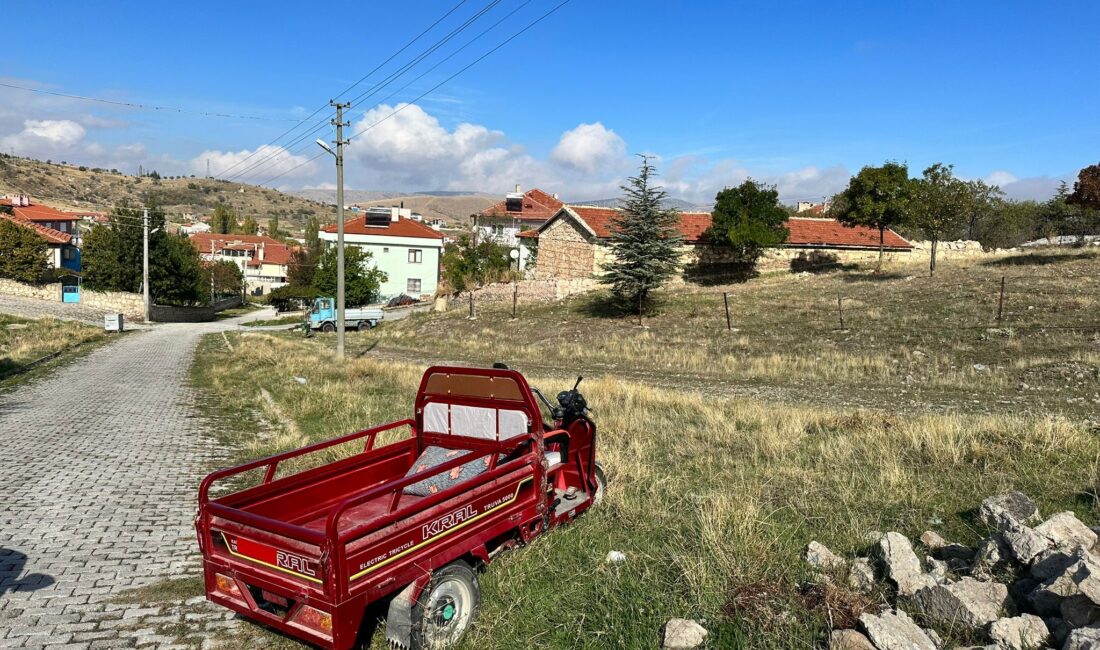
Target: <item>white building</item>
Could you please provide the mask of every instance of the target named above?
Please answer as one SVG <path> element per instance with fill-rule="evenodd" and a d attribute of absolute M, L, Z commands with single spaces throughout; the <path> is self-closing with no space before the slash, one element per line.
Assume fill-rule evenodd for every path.
<path fill-rule="evenodd" d="M 357 246 L 371 253 L 371 264 L 387 274 L 387 278 L 380 291 L 383 301 L 403 293 L 419 299 L 433 296 L 437 290 L 440 274 L 440 260 L 444 243 L 442 234 L 425 224 L 412 219 L 411 210 L 397 207 L 373 207 L 358 212 L 344 223 L 345 246 Z M 337 225 L 325 226 L 319 233 L 320 239 L 329 246 L 337 241 Z"/>

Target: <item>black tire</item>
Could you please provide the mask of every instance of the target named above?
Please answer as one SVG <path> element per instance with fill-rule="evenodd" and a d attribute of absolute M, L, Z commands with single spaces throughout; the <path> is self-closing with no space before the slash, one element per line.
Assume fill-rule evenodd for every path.
<path fill-rule="evenodd" d="M 373 328 L 373 324 L 367 320 L 361 320 L 357 326 L 357 330 L 361 332 L 368 331 Z"/>
<path fill-rule="evenodd" d="M 321 327 L 322 332 L 330 333 L 335 332 L 336 328 L 334 324 L 330 322 L 325 322 Z"/>
<path fill-rule="evenodd" d="M 596 489 L 593 498 L 592 506 L 595 507 L 600 505 L 605 495 L 608 484 L 605 471 L 600 463 L 596 461 L 594 474 L 596 482 Z"/>
<path fill-rule="evenodd" d="M 410 638 L 412 650 L 439 650 L 454 647 L 476 621 L 480 607 L 480 589 L 476 573 L 466 562 L 458 560 L 433 573 L 430 581 L 411 611 L 412 624 Z"/>

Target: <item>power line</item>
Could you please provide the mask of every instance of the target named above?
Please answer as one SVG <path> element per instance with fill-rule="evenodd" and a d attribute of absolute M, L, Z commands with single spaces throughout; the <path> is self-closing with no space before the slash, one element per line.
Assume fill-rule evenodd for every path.
<path fill-rule="evenodd" d="M 393 72 L 369 90 L 360 94 L 347 103 L 354 104 L 373 95 L 405 74 L 411 69 L 469 27 L 501 2 L 501 0 L 492 0 L 473 15 L 411 60 Z M 283 155 L 293 155 L 306 148 L 308 144 L 293 152 L 288 151 L 328 125 L 330 119 L 326 117 L 317 123 L 309 130 L 298 136 L 278 150 L 267 154 L 246 168 L 226 178 L 226 180 L 240 179 L 256 174 L 263 165 L 276 160 Z"/>
<path fill-rule="evenodd" d="M 172 112 L 210 117 L 247 120 L 285 122 L 296 121 L 296 118 L 278 118 L 248 115 L 202 111 L 169 106 L 147 104 L 119 101 L 59 92 L 8 83 L 0 81 L 0 86 L 15 89 L 36 93 L 62 97 L 84 101 L 100 103 L 137 109 Z"/>
<path fill-rule="evenodd" d="M 351 135 L 348 139 L 349 141 L 363 134 L 389 119 L 409 106 L 417 102 L 471 68 L 559 10 L 572 0 L 564 0 L 553 8 L 482 55 L 453 74 L 418 96 L 410 102 L 405 103 L 384 117 Z M 315 160 L 321 156 L 322 152 L 277 175 L 272 177 L 257 185 L 263 186 Z"/>
<path fill-rule="evenodd" d="M 468 0 L 461 0 L 453 7 L 392 55 L 343 91 L 336 97 L 339 98 L 357 86 L 392 60 L 461 7 Z M 285 131 L 266 145 L 274 146 L 278 141 L 327 108 L 329 104 L 325 103 L 315 110 L 308 116 L 300 121 L 296 125 Z M 219 172 L 219 176 L 225 175 L 257 154 L 261 148 L 257 148 L 253 153 L 225 170 Z"/>

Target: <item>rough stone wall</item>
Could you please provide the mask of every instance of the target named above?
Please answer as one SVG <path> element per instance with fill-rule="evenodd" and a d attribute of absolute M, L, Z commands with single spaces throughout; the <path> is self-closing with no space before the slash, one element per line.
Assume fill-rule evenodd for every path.
<path fill-rule="evenodd" d="M 568 296 L 586 292 L 596 287 L 596 281 L 591 278 L 577 278 L 575 279 L 523 280 L 516 283 L 502 283 L 490 284 L 474 290 L 475 305 L 480 302 L 511 302 L 514 290 L 517 302 L 548 302 L 562 299 Z M 448 299 L 448 309 L 468 309 L 469 292 L 462 292 Z"/>
<path fill-rule="evenodd" d="M 540 234 L 538 255 L 535 276 L 536 280 L 561 279 L 582 279 L 591 278 L 596 270 L 596 245 L 592 243 L 578 225 L 568 219 L 558 219 Z"/>
<path fill-rule="evenodd" d="M 100 292 L 82 288 L 80 304 L 95 309 L 123 313 L 127 320 L 140 321 L 143 316 L 143 297 L 138 294 L 119 292 Z M 0 294 L 57 302 L 61 302 L 61 283 L 38 285 L 27 284 L 8 279 L 0 279 Z"/>

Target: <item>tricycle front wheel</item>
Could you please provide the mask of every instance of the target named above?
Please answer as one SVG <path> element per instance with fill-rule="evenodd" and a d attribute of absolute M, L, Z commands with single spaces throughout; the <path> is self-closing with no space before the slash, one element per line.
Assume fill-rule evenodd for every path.
<path fill-rule="evenodd" d="M 456 561 L 433 573 L 431 580 L 412 610 L 411 650 L 434 650 L 454 647 L 476 620 L 480 606 L 480 589 L 475 571 L 466 562 Z"/>

